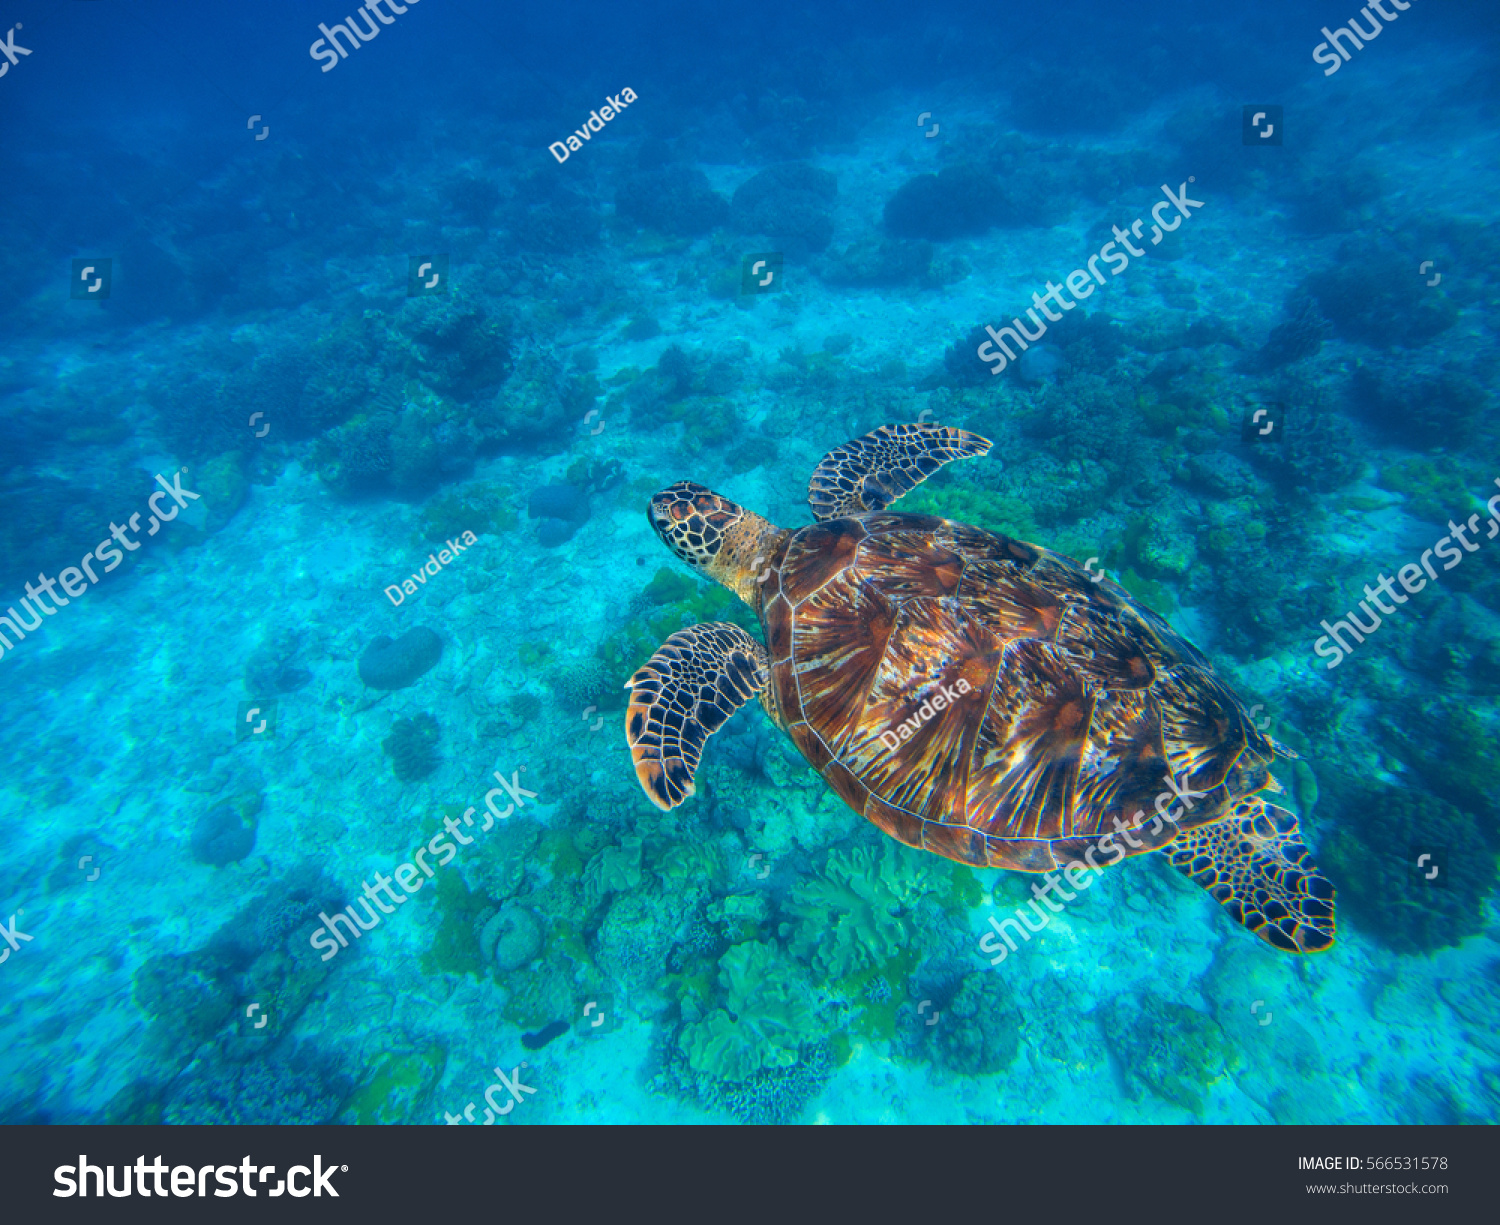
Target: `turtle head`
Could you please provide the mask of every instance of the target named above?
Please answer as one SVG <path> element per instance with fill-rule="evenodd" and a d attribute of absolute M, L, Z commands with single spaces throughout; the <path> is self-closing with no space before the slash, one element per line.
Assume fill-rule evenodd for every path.
<path fill-rule="evenodd" d="M 697 483 L 682 480 L 653 496 L 648 508 L 648 518 L 654 530 L 673 553 L 696 570 L 730 588 L 751 606 L 756 609 L 757 579 L 769 571 L 770 559 L 784 532 L 760 516 Z"/>

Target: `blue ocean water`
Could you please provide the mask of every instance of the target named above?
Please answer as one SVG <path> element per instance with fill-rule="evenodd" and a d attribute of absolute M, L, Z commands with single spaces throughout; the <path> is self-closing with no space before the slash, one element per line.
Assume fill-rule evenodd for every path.
<path fill-rule="evenodd" d="M 920 1122 L 1491 1123 L 1499 1121 L 1500 476 L 1495 8 L 1487 3 L 1027 5 L 486 5 L 474 0 L 208 6 L 153 0 L 0 0 L 0 1055 L 3 1122 Z M 788 529 L 809 525 L 808 479 L 827 452 L 890 422 L 955 426 L 994 444 L 939 471 L 892 509 L 970 523 L 1077 559 L 1077 611 L 1128 595 L 1197 647 L 1233 694 L 1196 734 L 1276 740 L 1275 794 L 1339 896 L 1337 941 L 1324 952 L 1277 951 L 1155 853 L 1034 893 L 1042 877 L 964 864 L 904 845 L 854 813 L 753 701 L 706 742 L 693 798 L 665 812 L 643 794 L 626 740 L 624 683 L 673 632 L 710 621 L 761 631 L 747 606 L 665 550 L 645 516 L 653 493 L 689 478 Z M 1038 648 L 1079 676 L 1106 642 Z M 1014 744 L 1029 763 L 1058 750 L 1042 733 Z M 959 648 L 933 628 L 931 658 Z"/>

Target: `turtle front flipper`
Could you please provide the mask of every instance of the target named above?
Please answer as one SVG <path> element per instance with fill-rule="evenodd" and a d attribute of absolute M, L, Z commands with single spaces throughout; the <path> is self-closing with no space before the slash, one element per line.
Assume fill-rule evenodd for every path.
<path fill-rule="evenodd" d="M 1241 800 L 1226 818 L 1189 831 L 1163 849 L 1173 866 L 1208 891 L 1243 926 L 1279 950 L 1302 953 L 1321 951 L 1333 945 L 1335 933 L 1335 889 L 1317 868 L 1302 840 L 1296 815 L 1254 796 Z"/>
<path fill-rule="evenodd" d="M 767 683 L 768 665 L 765 647 L 744 629 L 729 622 L 694 625 L 674 633 L 626 683 L 631 692 L 625 718 L 626 734 L 638 778 L 648 798 L 661 809 L 670 810 L 695 793 L 693 779 L 705 741 L 743 705 L 761 692 Z"/>
<path fill-rule="evenodd" d="M 820 522 L 844 516 L 883 510 L 950 461 L 987 453 L 992 444 L 978 435 L 952 427 L 926 423 L 886 425 L 829 452 L 816 467 L 809 484 L 809 503 L 815 518 Z"/>

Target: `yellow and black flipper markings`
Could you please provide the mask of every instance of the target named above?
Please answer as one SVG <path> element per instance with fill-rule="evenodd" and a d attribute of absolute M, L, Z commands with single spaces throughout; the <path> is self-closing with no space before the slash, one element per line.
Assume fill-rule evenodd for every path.
<path fill-rule="evenodd" d="M 693 778 L 705 743 L 738 709 L 760 693 L 767 683 L 767 658 L 764 646 L 743 628 L 730 623 L 706 623 L 675 632 L 632 677 L 626 686 L 632 690 L 624 722 L 637 777 L 648 798 L 660 809 L 671 810 L 695 793 Z"/>
<path fill-rule="evenodd" d="M 820 522 L 885 509 L 948 462 L 987 453 L 992 444 L 982 437 L 956 428 L 926 423 L 886 425 L 829 452 L 816 467 L 809 484 L 809 503 L 815 519 Z"/>
<path fill-rule="evenodd" d="M 1311 854 L 1302 841 L 1296 815 L 1253 796 L 1240 800 L 1224 819 L 1193 829 L 1163 849 L 1175 868 L 1207 890 L 1239 924 L 1280 950 L 1301 953 L 1322 951 L 1333 944 L 1335 936 L 1335 889 L 1313 863 Z"/>

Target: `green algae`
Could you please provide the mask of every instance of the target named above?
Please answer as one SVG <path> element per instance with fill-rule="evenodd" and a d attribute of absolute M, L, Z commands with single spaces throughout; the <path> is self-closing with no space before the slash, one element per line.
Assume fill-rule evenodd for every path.
<path fill-rule="evenodd" d="M 581 878 L 584 872 L 585 860 L 565 827 L 547 830 L 541 837 L 538 848 L 539 855 L 549 866 L 554 877 Z"/>
<path fill-rule="evenodd" d="M 917 901 L 930 897 L 951 914 L 978 900 L 971 871 L 935 856 L 914 854 L 890 840 L 878 847 L 829 852 L 821 874 L 798 881 L 783 909 L 798 921 L 782 927 L 793 955 L 809 963 L 821 978 L 831 983 L 869 981 L 881 968 L 914 947 L 919 925 L 911 915 Z M 954 869 L 969 876 L 972 885 L 957 880 Z"/>
<path fill-rule="evenodd" d="M 1222 1029 L 1214 1019 L 1189 1007 L 1148 993 L 1141 997 L 1138 1011 L 1117 996 L 1101 1009 L 1101 1023 L 1106 1040 L 1114 1052 L 1132 1095 L 1137 1084 L 1142 1084 L 1157 1096 L 1198 1116 L 1204 1109 L 1204 1090 L 1223 1073 L 1229 1046 Z"/>
<path fill-rule="evenodd" d="M 362 1125 L 387 1125 L 427 1121 L 416 1117 L 441 1079 L 447 1060 L 447 1050 L 442 1044 L 434 1044 L 419 1051 L 409 1052 L 381 1052 L 375 1058 L 370 1075 L 351 1097 L 345 1107 L 344 1116 L 347 1121 Z"/>
<path fill-rule="evenodd" d="M 1409 513 L 1426 521 L 1441 524 L 1470 505 L 1471 496 L 1458 466 L 1451 458 L 1445 456 L 1436 458 L 1415 457 L 1386 464 L 1380 475 L 1379 482 L 1384 488 L 1407 495 Z"/>
<path fill-rule="evenodd" d="M 686 626 L 716 621 L 728 621 L 759 637 L 761 628 L 754 613 L 732 593 L 717 584 L 688 582 L 687 587 L 660 577 L 668 570 L 661 570 L 648 586 L 655 596 L 677 596 L 634 616 L 597 646 L 595 655 L 611 675 L 628 677 L 652 656 L 665 639 Z"/>
<path fill-rule="evenodd" d="M 932 515 L 967 523 L 991 532 L 1034 542 L 1041 533 L 1028 503 L 1022 499 L 970 486 L 949 484 L 945 487 L 920 487 L 902 499 L 894 509 L 902 513 Z"/>
<path fill-rule="evenodd" d="M 423 542 L 434 543 L 460 536 L 465 532 L 502 534 L 515 528 L 519 520 L 511 504 L 515 492 L 510 487 L 491 483 L 484 483 L 458 492 L 452 492 L 433 499 L 425 506 L 419 520 L 419 533 Z"/>
<path fill-rule="evenodd" d="M 482 912 L 492 906 L 490 899 L 481 891 L 471 891 L 457 871 L 446 871 L 438 874 L 434 880 L 436 904 L 440 915 L 439 926 L 428 949 L 421 955 L 420 966 L 425 974 L 470 974 L 480 978 L 485 972 L 474 925 Z"/>
<path fill-rule="evenodd" d="M 652 579 L 641 591 L 642 598 L 657 606 L 691 599 L 698 592 L 698 584 L 679 571 L 666 567 L 662 567 L 657 570 Z"/>
<path fill-rule="evenodd" d="M 678 1043 L 693 1071 L 727 1081 L 743 1081 L 764 1067 L 789 1067 L 797 1062 L 800 1045 L 808 1039 L 814 1018 L 810 988 L 789 962 L 778 955 L 774 944 L 748 943 L 734 946 L 721 957 L 719 980 L 724 992 L 724 1003 L 701 1019 L 684 1027 Z"/>

